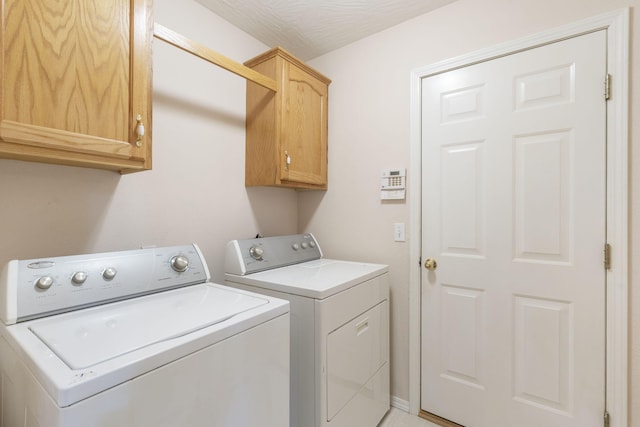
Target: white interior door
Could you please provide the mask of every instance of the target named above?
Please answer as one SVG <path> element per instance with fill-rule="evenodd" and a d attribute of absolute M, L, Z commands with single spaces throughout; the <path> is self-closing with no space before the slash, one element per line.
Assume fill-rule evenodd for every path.
<path fill-rule="evenodd" d="M 422 269 L 421 409 L 469 427 L 585 427 L 602 425 L 605 379 L 605 272 L 602 255 L 605 242 L 606 104 L 603 94 L 606 71 L 606 34 L 603 30 L 425 78 L 422 84 L 422 179 L 422 258 L 434 258 L 438 266 L 433 270 Z"/>

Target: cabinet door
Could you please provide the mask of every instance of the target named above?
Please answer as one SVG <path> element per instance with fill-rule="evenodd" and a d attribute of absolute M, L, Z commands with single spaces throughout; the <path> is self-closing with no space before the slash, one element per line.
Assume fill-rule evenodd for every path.
<path fill-rule="evenodd" d="M 318 185 L 327 185 L 327 122 L 328 90 L 327 85 L 296 66 L 292 64 L 285 64 L 283 80 L 285 85 L 281 127 L 281 159 L 285 163 L 281 171 L 281 180 Z"/>
<path fill-rule="evenodd" d="M 0 156 L 4 157 L 112 169 L 124 171 L 150 168 L 151 93 L 150 84 L 150 44 L 152 33 L 151 0 L 115 0 L 105 1 L 83 0 L 54 1 L 46 0 L 4 0 L 2 39 L 2 84 L 0 91 L 2 107 L 0 129 Z M 135 131 L 138 114 L 147 133 L 139 142 Z"/>

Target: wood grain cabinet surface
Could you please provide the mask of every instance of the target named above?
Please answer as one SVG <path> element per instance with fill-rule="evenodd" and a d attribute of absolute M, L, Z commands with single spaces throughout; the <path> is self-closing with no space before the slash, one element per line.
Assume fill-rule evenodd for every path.
<path fill-rule="evenodd" d="M 246 66 L 276 80 L 277 92 L 273 92 L 249 81 L 247 83 L 246 150 L 245 186 L 280 186 L 304 189 L 327 190 L 327 129 L 328 87 L 332 81 L 281 48 L 275 48 L 246 62 Z"/>
<path fill-rule="evenodd" d="M 52 1 L 48 0 L 3 0 L 3 16 L 1 32 L 0 136 L 0 157 L 7 158 L 132 172 L 151 168 L 151 62 L 151 44 L 153 33 L 152 0 L 111 0 L 107 1 L 81 0 Z M 137 137 L 138 116 L 145 129 L 143 138 Z"/>

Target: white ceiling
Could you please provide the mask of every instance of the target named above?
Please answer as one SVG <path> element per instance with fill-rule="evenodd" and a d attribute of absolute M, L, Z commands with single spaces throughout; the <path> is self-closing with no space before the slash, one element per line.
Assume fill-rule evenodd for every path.
<path fill-rule="evenodd" d="M 355 41 L 450 3 L 456 0 L 271 0 L 197 0 L 207 8 L 270 47 L 281 46 L 303 60 L 308 60 L 351 43 Z"/>

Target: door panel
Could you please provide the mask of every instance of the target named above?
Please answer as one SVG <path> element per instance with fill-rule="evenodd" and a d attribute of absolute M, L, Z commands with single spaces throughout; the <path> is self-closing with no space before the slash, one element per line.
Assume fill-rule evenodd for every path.
<path fill-rule="evenodd" d="M 485 224 L 483 219 L 484 205 L 483 190 L 483 143 L 479 141 L 443 147 L 441 154 L 441 162 L 443 170 L 441 191 L 442 205 L 442 247 L 446 254 L 464 256 L 484 256 L 483 244 L 485 239 Z"/>
<path fill-rule="evenodd" d="M 605 278 L 602 257 L 605 235 L 605 194 L 606 104 L 602 93 L 606 68 L 606 34 L 604 30 L 425 78 L 422 83 L 423 169 L 422 257 L 437 259 L 436 270 L 422 269 L 422 348 L 421 409 L 470 427 L 500 426 L 537 427 L 541 425 L 563 427 L 601 426 L 604 408 Z"/>
<path fill-rule="evenodd" d="M 573 329 L 570 323 L 574 314 L 570 303 L 527 297 L 514 297 L 515 338 L 514 398 L 520 402 L 539 406 L 546 410 L 561 411 L 569 415 L 571 410 L 570 404 L 573 393 L 572 380 L 569 374 L 571 370 L 570 345 L 573 341 Z M 533 345 L 541 340 L 537 337 L 544 337 L 545 346 Z"/>
<path fill-rule="evenodd" d="M 282 152 L 281 158 L 286 158 L 284 152 L 288 153 L 292 161 L 287 167 L 283 168 L 280 178 L 286 180 L 321 185 L 326 184 L 327 150 L 326 118 L 328 102 L 328 85 L 308 73 L 292 64 L 286 64 L 285 69 L 286 75 L 283 79 L 288 85 L 285 91 L 286 95 L 282 116 Z"/>
<path fill-rule="evenodd" d="M 514 179 L 514 208 L 515 214 L 514 223 L 514 258 L 518 261 L 549 261 L 570 262 L 570 243 L 571 215 L 569 202 L 572 198 L 572 189 L 569 184 L 571 173 L 571 156 L 570 152 L 572 136 L 569 131 L 562 131 L 514 137 L 515 156 L 514 161 L 515 174 Z M 546 208 L 537 209 L 542 206 Z"/>

